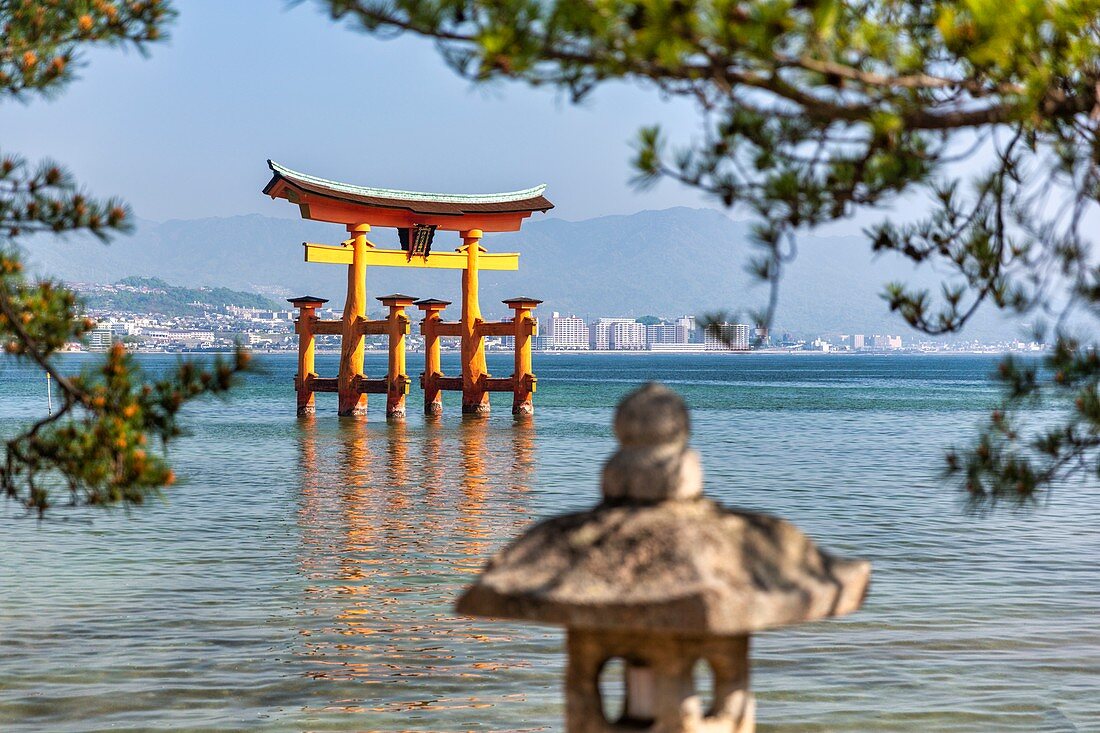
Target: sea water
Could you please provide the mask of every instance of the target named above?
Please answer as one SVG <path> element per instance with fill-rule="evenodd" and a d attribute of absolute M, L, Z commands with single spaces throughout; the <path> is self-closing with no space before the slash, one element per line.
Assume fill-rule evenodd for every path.
<path fill-rule="evenodd" d="M 56 508 L 41 522 L 0 501 L 0 731 L 186 730 L 341 731 L 548 731 L 561 729 L 563 652 L 560 629 L 456 617 L 451 604 L 495 549 L 540 518 L 589 507 L 598 501 L 600 464 L 615 447 L 610 427 L 613 407 L 626 391 L 646 380 L 661 379 L 683 393 L 693 411 L 693 444 L 703 456 L 708 494 L 730 505 L 783 515 L 834 553 L 871 559 L 875 573 L 864 609 L 849 617 L 759 634 L 752 639 L 753 685 L 760 732 L 1100 731 L 1100 490 L 1095 479 L 1069 482 L 1033 508 L 976 515 L 966 512 L 958 487 L 941 480 L 944 450 L 967 441 L 998 396 L 992 356 L 536 355 L 536 415 L 529 424 L 512 421 L 509 395 L 495 395 L 489 420 L 462 420 L 455 394 L 446 394 L 443 419 L 426 422 L 414 389 L 405 424 L 386 424 L 382 396 L 371 396 L 369 420 L 338 419 L 333 395 L 319 395 L 315 420 L 294 417 L 293 356 L 260 356 L 260 367 L 227 401 L 202 401 L 185 413 L 190 435 L 170 447 L 180 482 L 147 506 L 130 510 Z M 8 360 L 0 365 L 0 433 L 8 434 L 46 411 L 44 375 L 33 367 Z M 175 356 L 149 355 L 139 361 L 153 372 L 174 364 Z M 512 372 L 508 355 L 490 355 L 490 370 L 500 376 Z M 385 355 L 367 354 L 367 373 L 384 374 Z M 335 374 L 335 357 L 321 355 L 318 372 Z M 444 355 L 445 370 L 458 373 L 454 355 Z M 66 369 L 95 358 L 73 356 Z"/>

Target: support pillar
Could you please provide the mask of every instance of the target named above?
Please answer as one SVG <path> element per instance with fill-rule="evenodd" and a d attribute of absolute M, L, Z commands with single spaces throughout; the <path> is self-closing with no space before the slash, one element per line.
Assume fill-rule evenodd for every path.
<path fill-rule="evenodd" d="M 367 397 L 359 392 L 359 382 L 363 377 L 364 357 L 362 323 L 366 318 L 366 268 L 365 255 L 367 248 L 374 246 L 367 243 L 366 234 L 371 229 L 368 224 L 348 225 L 348 230 L 351 234 L 352 262 L 349 266 L 347 296 L 344 308 L 340 363 L 338 376 L 339 416 L 366 415 Z"/>
<path fill-rule="evenodd" d="M 512 411 L 513 415 L 524 416 L 533 414 L 533 403 L 532 396 L 535 391 L 536 379 L 533 372 L 532 359 L 532 337 L 537 335 L 537 322 L 533 316 L 533 310 L 543 301 L 524 297 L 519 297 L 503 301 L 514 313 L 513 321 L 514 327 L 514 342 L 513 404 Z"/>
<path fill-rule="evenodd" d="M 315 365 L 315 344 L 314 325 L 317 319 L 316 310 L 328 300 L 310 296 L 287 299 L 298 311 L 298 317 L 295 323 L 295 329 L 298 336 L 298 361 L 295 385 L 297 396 L 297 416 L 309 416 L 315 414 L 315 396 L 312 387 L 312 379 L 316 378 Z"/>
<path fill-rule="evenodd" d="M 441 415 L 443 410 L 441 392 L 437 382 L 443 375 L 442 370 L 438 326 L 442 318 L 442 312 L 451 302 L 435 299 L 423 299 L 414 303 L 425 314 L 421 323 L 421 332 L 424 339 L 425 359 L 425 368 L 421 376 L 421 385 L 424 395 L 424 414 L 429 415 Z"/>
<path fill-rule="evenodd" d="M 462 414 L 487 416 L 490 411 L 489 395 L 485 388 L 485 380 L 489 378 L 484 347 L 484 339 L 479 327 L 482 321 L 478 292 L 479 279 L 478 266 L 478 256 L 481 250 L 480 243 L 483 233 L 479 228 L 461 232 L 463 247 L 458 251 L 465 251 L 467 258 L 467 266 L 462 272 L 462 301 L 461 334 L 462 374 L 463 385 L 462 396 Z"/>
<path fill-rule="evenodd" d="M 409 319 L 404 309 L 413 304 L 415 298 L 399 294 L 377 297 L 377 299 L 390 310 L 387 317 L 388 353 L 388 366 L 386 379 L 387 395 L 386 414 L 388 418 L 403 419 L 406 414 L 406 399 L 409 381 L 406 371 L 406 352 L 405 337 L 409 332 Z"/>

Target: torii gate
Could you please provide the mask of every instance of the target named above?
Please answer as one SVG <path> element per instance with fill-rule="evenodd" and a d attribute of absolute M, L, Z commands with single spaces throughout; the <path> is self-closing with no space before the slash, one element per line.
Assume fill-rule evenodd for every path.
<path fill-rule="evenodd" d="M 517 231 L 532 212 L 549 210 L 554 205 L 543 196 L 545 185 L 515 192 L 483 195 L 421 193 L 373 188 L 331 181 L 293 171 L 268 160 L 273 176 L 262 192 L 298 205 L 303 218 L 345 225 L 351 237 L 336 246 L 304 242 L 305 261 L 348 265 L 348 289 L 341 320 L 321 321 L 314 313 L 326 300 L 310 296 L 288 299 L 300 312 L 295 326 L 299 337 L 298 373 L 295 379 L 298 415 L 315 413 L 315 392 L 338 392 L 341 416 L 366 414 L 367 393 L 387 393 L 387 417 L 404 417 L 409 380 L 405 372 L 405 339 L 410 321 L 403 309 L 414 304 L 425 314 L 420 326 L 425 340 L 425 370 L 421 377 L 426 415 L 442 412 L 441 390 L 462 390 L 462 413 L 488 415 L 490 391 L 513 391 L 513 414 L 524 415 L 533 413 L 532 395 L 536 382 L 531 363 L 531 337 L 537 333 L 532 311 L 542 301 L 524 297 L 503 301 L 515 312 L 512 321 L 488 322 L 482 320 L 478 297 L 478 270 L 518 270 L 519 253 L 488 253 L 480 243 L 484 232 Z M 366 320 L 366 266 L 461 269 L 462 273 L 461 321 L 444 323 L 440 314 L 450 302 L 395 294 L 377 298 L 390 309 L 386 320 Z M 490 378 L 486 364 L 483 338 L 488 335 L 515 336 L 515 371 L 510 378 Z M 386 379 L 368 379 L 364 373 L 363 336 L 369 334 L 389 335 L 389 363 Z M 341 354 L 337 379 L 319 377 L 314 371 L 314 336 L 341 335 Z M 455 336 L 461 339 L 462 377 L 445 377 L 440 366 L 440 337 Z M 366 239 L 372 226 L 397 227 L 401 236 L 402 250 L 381 249 Z M 431 252 L 435 231 L 458 231 L 463 244 L 454 252 Z"/>

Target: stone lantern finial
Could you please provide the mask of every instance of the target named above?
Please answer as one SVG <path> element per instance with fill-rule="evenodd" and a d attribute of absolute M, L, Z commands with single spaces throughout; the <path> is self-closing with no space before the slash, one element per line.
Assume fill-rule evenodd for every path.
<path fill-rule="evenodd" d="M 666 387 L 650 383 L 625 398 L 616 412 L 615 431 L 621 444 L 603 468 L 603 502 L 588 511 L 552 518 L 533 527 L 490 560 L 478 580 L 457 600 L 457 610 L 464 614 L 564 625 L 567 629 L 566 730 L 570 733 L 614 733 L 643 730 L 655 733 L 753 733 L 754 703 L 749 687 L 749 636 L 756 631 L 849 613 L 860 608 L 870 580 L 870 564 L 864 560 L 838 558 L 820 549 L 792 524 L 772 516 L 728 509 L 703 497 L 699 455 L 688 447 L 690 420 L 682 399 Z M 623 660 L 626 697 L 621 715 L 613 718 L 606 711 L 597 682 L 602 668 L 615 657 Z M 701 660 L 713 671 L 713 702 L 705 707 L 694 686 L 693 671 Z"/>
<path fill-rule="evenodd" d="M 650 382 L 621 401 L 615 415 L 614 428 L 621 447 L 606 463 L 603 471 L 602 492 L 606 501 L 642 504 L 681 499 L 693 499 L 702 495 L 702 470 L 699 455 L 688 447 L 690 420 L 686 406 L 680 396 L 663 385 Z"/>

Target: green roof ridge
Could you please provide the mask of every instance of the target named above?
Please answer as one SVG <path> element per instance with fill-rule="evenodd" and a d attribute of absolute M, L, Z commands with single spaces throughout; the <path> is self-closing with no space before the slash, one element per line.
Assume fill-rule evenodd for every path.
<path fill-rule="evenodd" d="M 519 191 L 488 194 L 448 194 L 408 191 L 361 186 L 334 181 L 302 173 L 285 167 L 269 159 L 268 164 L 273 172 L 285 178 L 294 179 L 354 195 L 398 200 L 466 204 L 506 203 L 534 198 L 543 195 L 547 185 L 543 184 Z"/>

